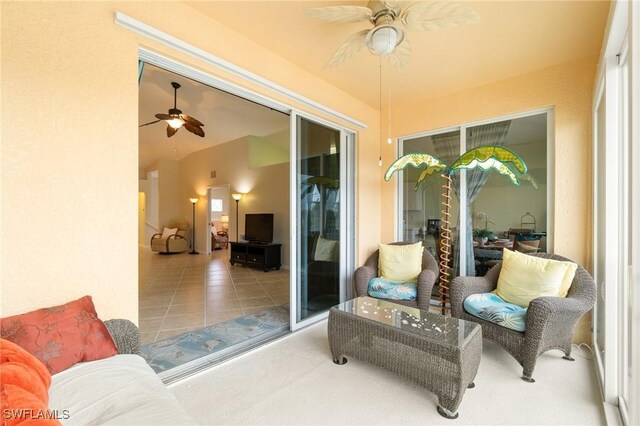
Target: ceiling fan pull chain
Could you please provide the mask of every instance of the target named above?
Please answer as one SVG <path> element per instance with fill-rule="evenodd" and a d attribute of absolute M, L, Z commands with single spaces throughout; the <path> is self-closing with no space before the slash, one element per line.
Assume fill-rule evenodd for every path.
<path fill-rule="evenodd" d="M 388 81 L 388 137 L 387 142 L 388 144 L 392 144 L 391 131 L 391 78 L 389 78 Z M 388 74 L 390 74 L 390 71 L 388 67 Z"/>

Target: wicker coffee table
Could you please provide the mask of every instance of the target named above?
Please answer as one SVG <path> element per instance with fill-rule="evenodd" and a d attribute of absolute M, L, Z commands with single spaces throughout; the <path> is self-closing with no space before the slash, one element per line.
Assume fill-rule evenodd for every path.
<path fill-rule="evenodd" d="M 481 328 L 478 324 L 368 297 L 359 297 L 331 308 L 328 323 L 328 338 L 334 362 L 341 365 L 346 363 L 346 356 L 352 356 L 358 359 L 386 369 L 396 374 L 414 381 L 438 396 L 438 412 L 444 417 L 451 419 L 459 417 L 457 411 L 466 389 L 474 387 L 473 381 L 476 375 L 482 350 Z"/>

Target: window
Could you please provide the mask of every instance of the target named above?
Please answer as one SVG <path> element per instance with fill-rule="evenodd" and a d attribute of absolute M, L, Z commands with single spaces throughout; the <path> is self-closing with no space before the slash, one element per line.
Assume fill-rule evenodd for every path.
<path fill-rule="evenodd" d="M 211 202 L 211 211 L 214 212 L 222 212 L 223 210 L 223 200 L 221 199 L 212 199 Z"/>

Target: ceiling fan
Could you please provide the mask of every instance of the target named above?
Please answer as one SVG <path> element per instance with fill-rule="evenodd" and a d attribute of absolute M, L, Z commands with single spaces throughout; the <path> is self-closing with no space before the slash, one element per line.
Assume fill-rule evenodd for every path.
<path fill-rule="evenodd" d="M 357 6 L 337 6 L 305 9 L 311 17 L 322 20 L 341 23 L 350 23 L 368 21 L 373 24 L 373 28 L 357 32 L 348 38 L 338 49 L 324 68 L 335 66 L 348 59 L 361 50 L 364 45 L 374 55 L 387 56 L 393 67 L 400 70 L 407 64 L 411 53 L 411 48 L 407 38 L 401 26 L 414 30 L 431 31 L 481 21 L 477 13 L 462 3 L 443 1 L 430 2 L 422 1 L 409 2 L 373 0 L 368 2 L 367 7 Z"/>
<path fill-rule="evenodd" d="M 159 113 L 154 116 L 159 119 L 139 126 L 141 127 L 156 123 L 160 121 L 164 121 L 168 124 L 166 129 L 168 138 L 169 137 L 173 136 L 183 125 L 188 131 L 201 137 L 205 137 L 205 134 L 201 127 L 205 125 L 198 120 L 185 114 L 182 114 L 181 110 L 177 109 L 177 89 L 181 87 L 179 83 L 173 82 L 171 84 L 174 89 L 174 107 L 168 110 L 168 114 Z"/>

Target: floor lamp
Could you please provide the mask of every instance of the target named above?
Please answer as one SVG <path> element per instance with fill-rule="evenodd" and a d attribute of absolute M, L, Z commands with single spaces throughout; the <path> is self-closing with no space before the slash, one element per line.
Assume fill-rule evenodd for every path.
<path fill-rule="evenodd" d="M 195 212 L 196 202 L 197 204 L 199 198 L 195 197 L 188 198 L 192 204 L 193 212 L 193 220 L 192 225 L 193 229 L 192 234 L 192 250 L 188 253 L 194 255 L 194 254 L 198 254 L 200 253 L 196 251 L 196 235 L 195 216 Z"/>
<path fill-rule="evenodd" d="M 239 242 L 239 236 L 238 238 L 239 232 L 239 218 L 238 220 L 239 202 L 241 198 L 242 198 L 244 194 L 240 193 L 235 193 L 231 195 L 233 196 L 232 197 L 236 202 L 236 242 Z"/>

